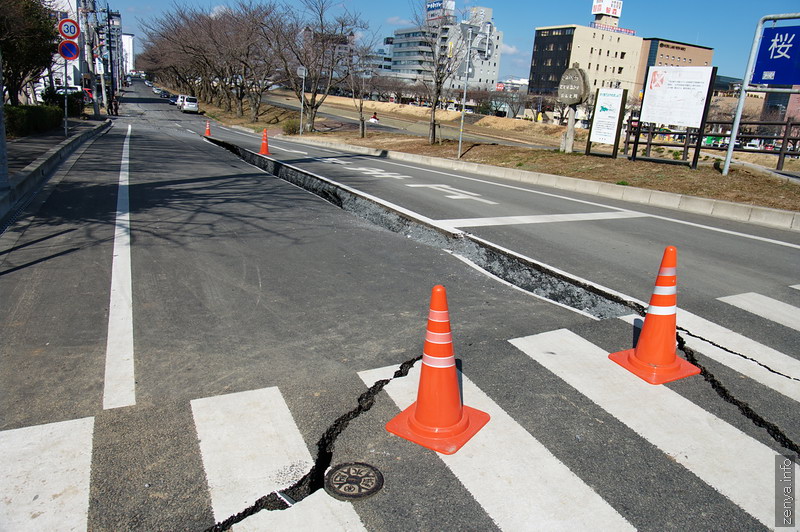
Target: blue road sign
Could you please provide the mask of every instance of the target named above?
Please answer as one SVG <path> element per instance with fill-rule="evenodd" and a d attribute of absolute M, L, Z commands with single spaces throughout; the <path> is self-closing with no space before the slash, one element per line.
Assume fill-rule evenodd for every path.
<path fill-rule="evenodd" d="M 58 50 L 60 54 L 64 59 L 71 60 L 77 59 L 79 55 L 79 48 L 77 43 L 73 41 L 66 40 L 59 43 Z"/>
<path fill-rule="evenodd" d="M 790 27 L 780 27 L 764 28 L 751 83 L 756 84 L 781 85 L 800 85 L 800 25 Z"/>

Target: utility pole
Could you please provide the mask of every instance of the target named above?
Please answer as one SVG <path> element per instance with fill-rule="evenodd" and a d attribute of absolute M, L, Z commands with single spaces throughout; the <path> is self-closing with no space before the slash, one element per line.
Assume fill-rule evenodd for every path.
<path fill-rule="evenodd" d="M 97 78 L 95 69 L 94 50 L 94 46 L 96 39 L 96 19 L 93 27 L 90 26 L 88 13 L 95 13 L 93 0 L 82 0 L 82 6 L 79 11 L 80 15 L 80 24 L 83 29 L 84 41 L 84 56 L 90 78 L 90 85 L 92 89 L 93 100 L 92 104 L 93 108 L 93 119 L 100 119 L 98 97 Z"/>

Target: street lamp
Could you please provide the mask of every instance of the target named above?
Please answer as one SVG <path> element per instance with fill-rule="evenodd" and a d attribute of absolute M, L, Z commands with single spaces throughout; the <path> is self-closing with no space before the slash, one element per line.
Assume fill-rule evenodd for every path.
<path fill-rule="evenodd" d="M 301 136 L 303 132 L 303 114 L 304 102 L 305 82 L 305 78 L 307 71 L 305 67 L 299 66 L 297 69 L 297 75 L 301 76 L 302 80 L 302 85 L 300 97 L 300 126 L 299 135 Z"/>
<path fill-rule="evenodd" d="M 479 28 L 474 25 L 462 23 L 461 26 L 462 38 L 465 30 L 467 34 L 466 42 L 467 44 L 466 51 L 465 70 L 464 87 L 462 101 L 462 109 L 459 135 L 458 156 L 457 158 L 460 159 L 462 155 L 462 143 L 465 115 L 465 111 L 467 92 L 467 88 L 470 70 L 471 53 L 473 34 L 473 30 L 478 30 Z"/>

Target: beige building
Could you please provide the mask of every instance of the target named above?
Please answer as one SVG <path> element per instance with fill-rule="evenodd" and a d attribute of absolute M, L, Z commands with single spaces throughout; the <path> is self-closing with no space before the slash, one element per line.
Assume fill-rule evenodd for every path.
<path fill-rule="evenodd" d="M 712 66 L 713 56 L 713 49 L 711 48 L 658 38 L 644 38 L 642 44 L 642 50 L 640 54 L 640 61 L 638 68 L 637 91 L 642 89 L 648 66 Z"/>
<path fill-rule="evenodd" d="M 592 0 L 592 11 L 595 20 L 589 26 L 575 25 L 550 26 L 536 28 L 529 81 L 529 94 L 556 95 L 562 73 L 576 63 L 588 74 L 589 87 L 593 95 L 596 89 L 608 87 L 627 89 L 630 96 L 639 95 L 648 66 L 711 66 L 713 49 L 705 47 L 656 38 L 644 39 L 635 35 L 635 31 L 618 26 L 623 4 L 622 0 Z"/>
<path fill-rule="evenodd" d="M 529 92 L 536 94 L 555 94 L 562 74 L 568 68 L 576 64 L 587 72 L 590 90 L 608 87 L 636 90 L 638 78 L 637 70 L 641 61 L 642 45 L 643 39 L 634 35 L 629 31 L 609 25 L 597 26 L 566 25 L 536 28 L 529 84 Z"/>

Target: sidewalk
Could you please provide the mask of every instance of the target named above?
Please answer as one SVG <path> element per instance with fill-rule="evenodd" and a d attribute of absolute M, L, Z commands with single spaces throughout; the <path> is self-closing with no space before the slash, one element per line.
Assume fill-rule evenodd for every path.
<path fill-rule="evenodd" d="M 15 213 L 40 186 L 58 165 L 85 141 L 95 136 L 110 125 L 111 121 L 107 119 L 101 121 L 72 119 L 68 121 L 69 136 L 65 138 L 63 127 L 44 133 L 6 140 L 10 189 L 0 191 L 0 233 L 12 219 Z"/>

